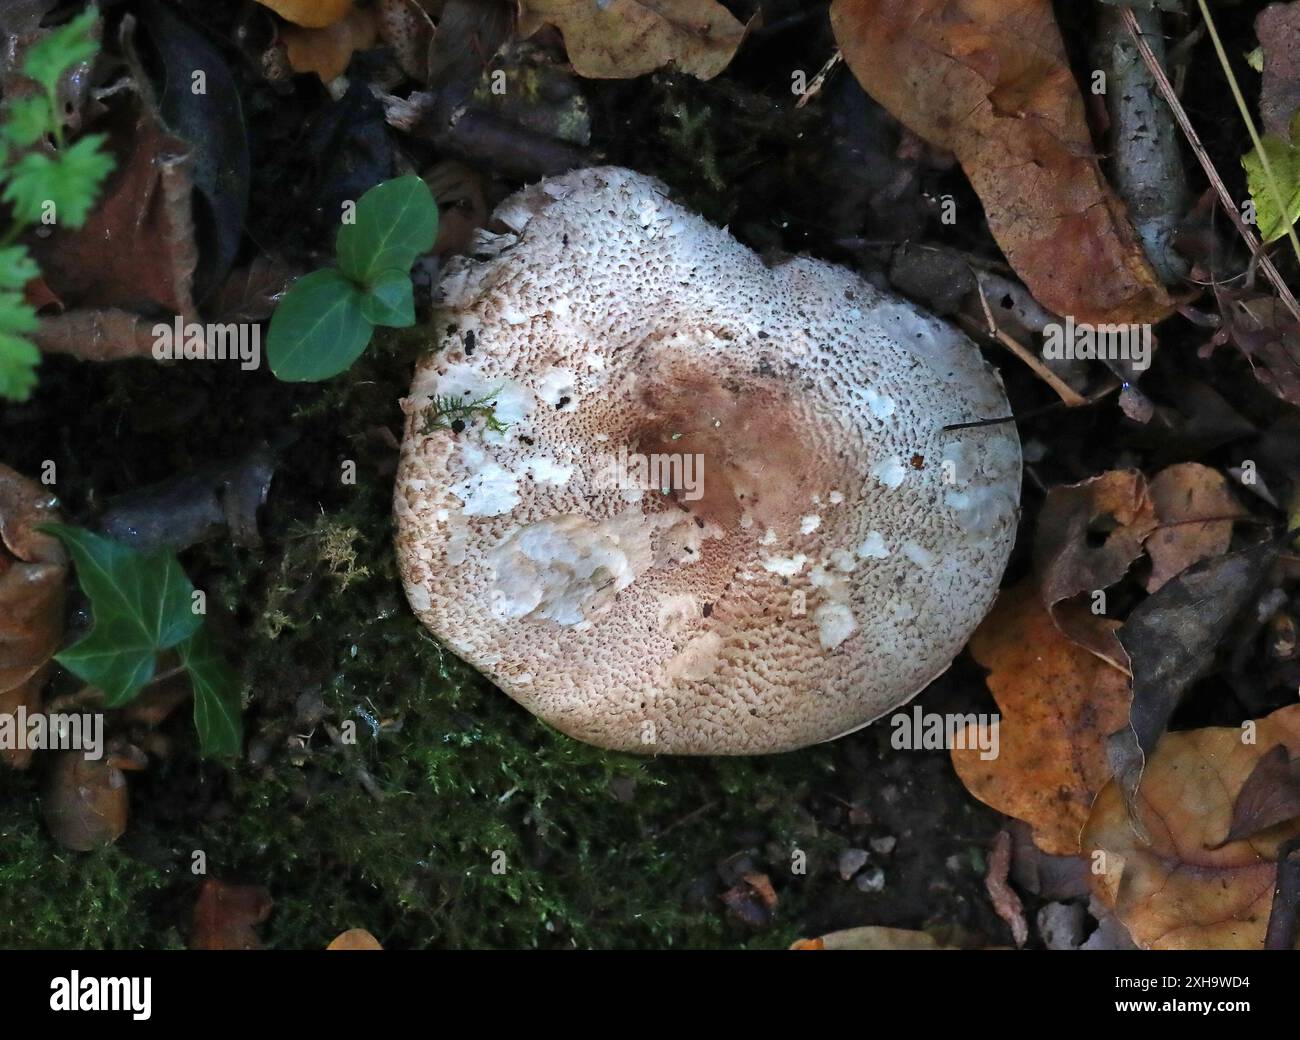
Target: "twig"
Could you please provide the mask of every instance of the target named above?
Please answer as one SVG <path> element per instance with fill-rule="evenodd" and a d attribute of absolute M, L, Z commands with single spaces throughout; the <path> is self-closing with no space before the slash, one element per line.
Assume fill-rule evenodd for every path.
<path fill-rule="evenodd" d="M 1164 69 L 1156 59 L 1140 31 L 1132 10 L 1127 8 L 1123 12 L 1126 26 L 1133 37 L 1140 53 L 1148 66 L 1165 101 L 1169 105 L 1228 216 L 1247 245 L 1291 314 L 1300 322 L 1300 304 L 1263 250 L 1259 240 L 1243 221 L 1227 188 L 1200 140 L 1173 88 Z"/>
<path fill-rule="evenodd" d="M 801 95 L 795 105 L 796 110 L 803 108 L 808 101 L 821 90 L 825 80 L 838 63 L 844 58 L 842 52 L 838 48 L 832 56 L 823 66 Z"/>
<path fill-rule="evenodd" d="M 1267 179 L 1282 220 L 1286 222 L 1288 234 L 1296 257 L 1300 261 L 1300 242 L 1293 223 L 1286 221 L 1286 200 L 1281 191 L 1273 172 L 1272 166 L 1249 111 L 1213 20 L 1204 0 L 1198 0 L 1200 8 L 1219 60 L 1226 76 L 1236 103 L 1245 123 Z"/>
<path fill-rule="evenodd" d="M 1053 389 L 1068 407 L 1078 407 L 1086 403 L 1086 399 L 1061 379 L 1033 353 L 1004 331 L 998 327 L 988 303 L 981 280 L 975 273 L 976 286 L 988 326 L 987 333 L 998 341 L 1019 358 Z M 968 318 L 964 320 L 977 329 L 979 324 Z"/>

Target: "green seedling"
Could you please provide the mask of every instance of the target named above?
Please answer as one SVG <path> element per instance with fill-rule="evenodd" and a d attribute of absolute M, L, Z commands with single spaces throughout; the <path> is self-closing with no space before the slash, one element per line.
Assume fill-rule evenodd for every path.
<path fill-rule="evenodd" d="M 438 231 L 438 207 L 429 188 L 418 176 L 410 175 L 383 182 L 365 193 L 357 202 L 352 221 L 343 223 L 336 238 L 337 267 L 309 273 L 291 287 L 273 315 L 268 329 L 267 358 L 274 375 L 285 381 L 321 381 L 346 371 L 366 349 L 376 325 L 405 329 L 416 322 L 410 270 L 417 257 L 432 248 Z"/>

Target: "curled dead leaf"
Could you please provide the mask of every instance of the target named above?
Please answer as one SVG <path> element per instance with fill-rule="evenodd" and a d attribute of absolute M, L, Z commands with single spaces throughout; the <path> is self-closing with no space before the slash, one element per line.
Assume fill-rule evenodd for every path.
<path fill-rule="evenodd" d="M 1247 838 L 1223 843 L 1232 828 L 1233 804 L 1262 757 L 1283 744 L 1292 757 L 1300 752 L 1300 705 L 1291 705 L 1239 728 L 1210 728 L 1165 734 L 1150 757 L 1134 801 L 1135 820 L 1146 836 L 1139 835 L 1127 813 L 1123 789 L 1116 781 L 1107 785 L 1098 797 L 1083 836 L 1083 846 L 1094 862 L 1093 890 L 1127 928 L 1139 947 L 1160 949 L 1259 949 L 1263 946 L 1277 872 L 1278 851 L 1283 842 L 1300 834 L 1300 820 L 1288 821 Z"/>
<path fill-rule="evenodd" d="M 473 240 L 474 232 L 486 224 L 489 213 L 482 179 L 470 166 L 455 160 L 445 160 L 434 165 L 423 176 L 439 205 L 441 218 L 433 253 L 442 256 L 466 253 Z"/>
<path fill-rule="evenodd" d="M 380 38 L 391 48 L 400 68 L 413 79 L 427 84 L 430 76 L 432 53 L 436 29 L 430 17 L 415 0 L 379 0 L 376 9 L 377 31 Z"/>
<path fill-rule="evenodd" d="M 520 0 L 518 32 L 521 39 L 533 35 L 545 24 L 555 25 L 563 36 L 569 60 L 580 77 L 599 79 L 633 78 L 672 63 L 681 71 L 707 81 L 722 72 L 733 58 L 748 29 L 716 0 L 611 0 L 598 4 L 585 0 Z"/>
<path fill-rule="evenodd" d="M 1198 463 L 1184 463 L 1168 467 L 1157 474 L 1150 484 L 1150 495 L 1158 520 L 1158 526 L 1147 538 L 1145 548 L 1152 561 L 1152 572 L 1146 583 L 1147 592 L 1154 592 L 1173 577 L 1193 564 L 1225 553 L 1230 548 L 1234 519 L 1247 514 L 1229 491 L 1226 479 L 1216 470 Z"/>
<path fill-rule="evenodd" d="M 831 26 L 848 65 L 868 93 L 929 143 L 954 151 L 983 205 L 990 229 L 1014 269 L 1040 303 L 1053 312 L 1091 323 L 1155 323 L 1170 314 L 1173 305 L 1144 253 L 1122 203 L 1102 176 L 1085 117 L 1085 110 L 1049 0 L 833 0 Z"/>
<path fill-rule="evenodd" d="M 109 146 L 117 161 L 102 198 L 80 230 L 60 228 L 46 238 L 33 240 L 32 249 L 50 289 L 71 309 L 121 308 L 139 312 L 151 306 L 186 315 L 193 310 L 192 289 L 198 254 L 192 217 L 192 161 L 187 143 L 165 131 L 151 113 L 141 110 L 132 121 L 120 120 L 110 133 Z"/>
<path fill-rule="evenodd" d="M 228 885 L 214 878 L 204 880 L 194 907 L 188 948 L 199 950 L 253 950 L 262 948 L 261 940 L 256 931 L 256 926 L 266 922 L 274 905 L 269 892 L 263 885 Z"/>
<path fill-rule="evenodd" d="M 13 715 L 23 706 L 29 713 L 41 710 L 41 694 L 52 657 L 62 638 L 64 619 L 64 581 L 67 564 L 66 554 L 58 540 L 34 529 L 40 524 L 60 520 L 54 496 L 45 488 L 0 463 L 0 714 Z M 17 768 L 26 768 L 33 754 L 30 749 L 0 749 L 0 759 Z"/>
<path fill-rule="evenodd" d="M 143 755 L 134 748 L 121 748 L 94 760 L 87 758 L 83 751 L 58 752 L 46 777 L 41 805 L 43 816 L 53 838 L 64 847 L 81 853 L 113 844 L 125 832 L 129 811 L 129 798 L 125 771 L 143 768 Z"/>
<path fill-rule="evenodd" d="M 1039 599 L 1031 579 L 1002 592 L 993 609 L 972 638 L 969 648 L 976 660 L 990 671 L 986 682 L 999 707 L 997 756 L 986 759 L 972 733 L 950 752 L 956 772 L 968 790 L 987 805 L 1032 825 L 1035 844 L 1046 853 L 1068 856 L 1079 852 L 1079 838 L 1094 798 L 1110 776 L 1106 753 L 1106 737 L 1127 721 L 1129 701 L 1127 676 L 1069 640 L 1059 631 Z"/>
<path fill-rule="evenodd" d="M 1039 579 L 1042 598 L 1057 625 L 1069 638 L 1122 670 L 1127 670 L 1128 662 L 1114 637 L 1114 627 L 1104 624 L 1104 614 L 1092 614 L 1091 595 L 1120 581 L 1143 550 L 1143 543 L 1156 525 L 1156 516 L 1144 476 L 1138 471 L 1111 471 L 1079 483 L 1054 487 L 1049 491 L 1038 521 L 1034 547 L 1034 567 Z M 1080 609 L 1070 610 L 1066 601 L 1085 593 L 1091 600 Z"/>

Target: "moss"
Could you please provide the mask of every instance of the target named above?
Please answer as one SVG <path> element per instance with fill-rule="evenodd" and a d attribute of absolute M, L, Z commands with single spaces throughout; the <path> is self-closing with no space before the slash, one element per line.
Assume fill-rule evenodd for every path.
<path fill-rule="evenodd" d="M 88 855 L 57 850 L 44 834 L 36 813 L 31 778 L 10 776 L 0 782 L 0 906 L 0 948 L 102 948 L 122 949 L 179 945 L 178 935 L 160 927 L 148 914 L 150 902 L 164 882 L 162 874 L 115 846 Z"/>

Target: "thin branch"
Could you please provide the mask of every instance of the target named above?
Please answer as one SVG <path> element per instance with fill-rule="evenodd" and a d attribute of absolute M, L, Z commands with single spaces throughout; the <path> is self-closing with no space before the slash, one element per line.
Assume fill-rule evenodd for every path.
<path fill-rule="evenodd" d="M 1244 223 L 1233 199 L 1199 138 L 1174 90 L 1164 69 L 1155 57 L 1141 33 L 1132 10 L 1126 7 L 1123 13 L 1125 23 L 1166 102 L 1170 107 L 1227 214 L 1291 314 L 1300 322 L 1300 304 L 1262 248 L 1258 238 Z"/>
<path fill-rule="evenodd" d="M 1252 141 L 1283 221 L 1287 223 L 1287 231 L 1296 257 L 1300 261 L 1300 242 L 1294 224 L 1286 221 L 1286 200 L 1274 175 L 1271 164 L 1231 66 L 1214 22 L 1204 0 L 1198 1 L 1219 60 L 1226 76 L 1236 103 L 1246 125 Z"/>

